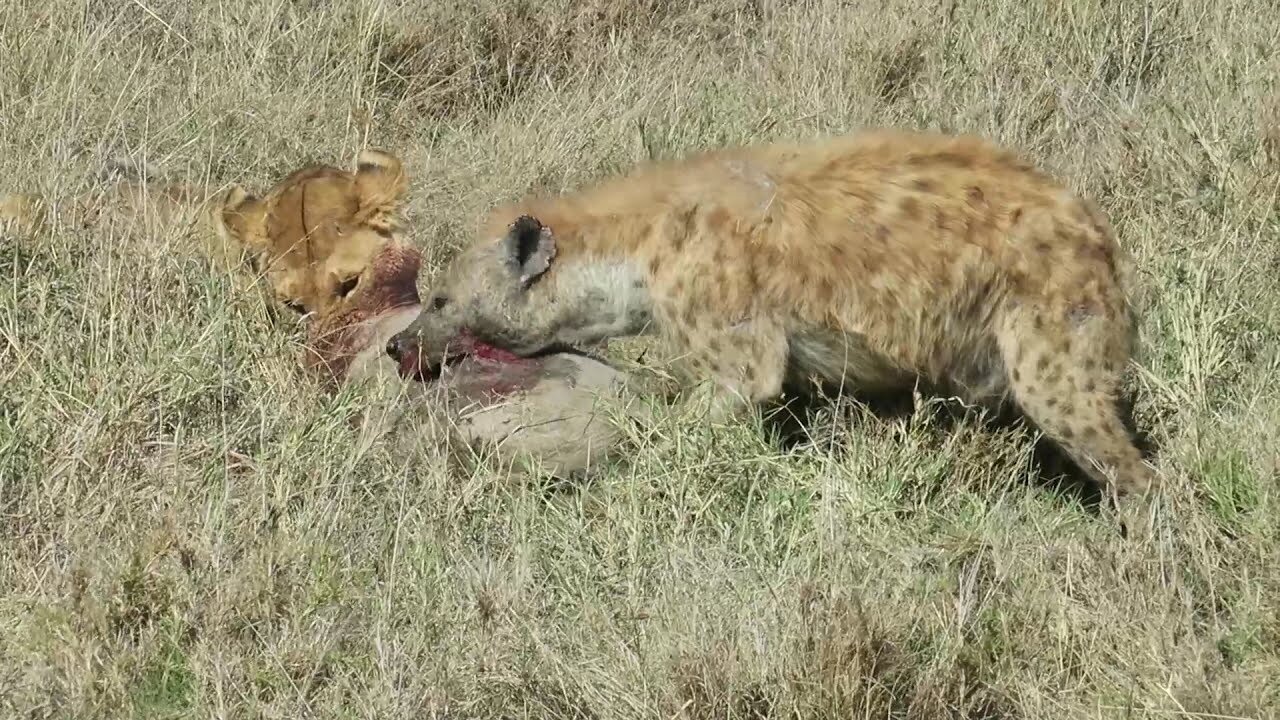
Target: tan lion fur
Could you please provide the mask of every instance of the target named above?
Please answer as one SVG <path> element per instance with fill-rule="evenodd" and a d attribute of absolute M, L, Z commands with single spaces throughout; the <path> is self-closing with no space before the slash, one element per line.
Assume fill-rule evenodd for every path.
<path fill-rule="evenodd" d="M 48 198 L 30 194 L 0 195 L 0 223 L 11 231 L 29 234 L 62 226 L 94 226 L 115 222 L 153 223 L 158 227 L 183 223 L 191 224 L 213 260 L 237 266 L 244 260 L 263 276 L 274 299 L 300 312 L 325 314 L 334 310 L 368 272 L 373 255 L 389 241 L 396 224 L 395 210 L 406 188 L 401 160 L 388 153 L 368 149 L 360 154 L 354 172 L 323 164 L 305 166 L 278 181 L 259 199 L 237 184 L 221 189 L 187 183 L 165 183 L 127 177 L 111 180 L 103 190 L 68 198 Z"/>
<path fill-rule="evenodd" d="M 219 214 L 219 227 L 227 242 L 244 247 L 253 256 L 279 300 L 301 311 L 323 315 L 338 310 L 345 298 L 372 275 L 372 259 L 381 248 L 394 241 L 399 229 L 398 208 L 408 183 L 401 161 L 391 154 L 368 149 L 359 155 L 354 172 L 325 165 L 308 166 L 289 175 L 258 199 L 237 186 L 229 190 Z"/>

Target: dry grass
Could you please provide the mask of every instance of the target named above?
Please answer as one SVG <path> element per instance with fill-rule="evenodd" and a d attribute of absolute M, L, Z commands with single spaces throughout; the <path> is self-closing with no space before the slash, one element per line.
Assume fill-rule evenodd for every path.
<path fill-rule="evenodd" d="M 3 239 L 0 256 L 0 713 L 7 717 L 872 718 L 1265 718 L 1280 715 L 1280 392 L 1280 252 L 1277 9 L 1259 0 L 1115 2 L 1080 0 L 913 3 L 626 0 L 439 0 L 411 4 L 146 0 L 126 3 L 17 0 L 0 8 L 0 191 L 91 192 L 109 159 L 121 156 L 192 178 L 261 184 L 308 160 L 348 161 L 363 145 L 389 146 L 412 162 L 414 239 L 439 261 L 486 206 L 532 187 L 564 188 L 641 159 L 729 142 L 805 136 L 882 123 L 979 132 L 1023 149 L 1102 202 L 1143 269 L 1144 345 L 1136 414 L 1160 445 L 1170 519 L 1151 542 L 1128 542 L 1074 496 L 1036 481 L 1028 435 L 933 422 L 926 405 L 903 419 L 854 413 L 838 424 L 818 419 L 822 442 L 785 453 L 750 427 L 710 430 L 672 412 L 629 461 L 578 487 L 549 487 L 449 469 L 442 453 L 397 458 L 377 447 L 357 453 L 347 420 L 359 397 L 326 398 L 299 374 L 293 330 L 203 261 L 177 229 L 118 226 Z"/>

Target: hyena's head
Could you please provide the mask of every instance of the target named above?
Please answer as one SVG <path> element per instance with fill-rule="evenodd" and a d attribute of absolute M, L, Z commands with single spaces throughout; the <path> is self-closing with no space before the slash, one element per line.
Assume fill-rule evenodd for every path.
<path fill-rule="evenodd" d="M 439 367 L 447 357 L 472 354 L 476 342 L 503 348 L 519 355 L 533 355 L 555 343 L 558 325 L 553 289 L 542 283 L 555 257 L 556 247 L 550 230 L 531 217 L 523 216 L 512 223 L 501 238 L 484 238 L 461 251 L 437 278 L 418 318 L 388 344 L 387 352 L 400 363 L 408 356 L 421 371 Z"/>
<path fill-rule="evenodd" d="M 643 284 L 624 264 L 583 257 L 568 257 L 558 250 L 555 230 L 533 217 L 524 214 L 494 235 L 482 238 L 459 253 L 437 279 L 418 319 L 389 343 L 386 350 L 408 372 L 431 374 L 450 358 L 474 354 L 478 348 L 495 348 L 527 358 L 570 346 L 587 344 L 640 331 L 648 316 L 648 301 Z"/>

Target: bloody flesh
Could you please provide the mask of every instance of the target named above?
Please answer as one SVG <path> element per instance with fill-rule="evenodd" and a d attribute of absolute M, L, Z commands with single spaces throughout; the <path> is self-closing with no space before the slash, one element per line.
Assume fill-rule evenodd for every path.
<path fill-rule="evenodd" d="M 508 351 L 482 342 L 464 330 L 462 337 L 464 344 L 468 349 L 470 354 L 479 359 L 493 362 L 517 364 L 527 362 L 526 359 Z"/>

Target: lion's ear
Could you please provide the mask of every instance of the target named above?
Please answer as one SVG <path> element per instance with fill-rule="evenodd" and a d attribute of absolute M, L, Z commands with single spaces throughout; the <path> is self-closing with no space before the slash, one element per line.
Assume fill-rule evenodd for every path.
<path fill-rule="evenodd" d="M 264 249 L 267 241 L 265 230 L 266 207 L 261 200 L 251 195 L 242 186 L 234 185 L 226 191 L 217 214 L 221 225 L 230 239 L 250 249 L 257 250 Z"/>
<path fill-rule="evenodd" d="M 361 152 L 357 159 L 355 177 L 355 190 L 362 210 L 389 210 L 398 205 L 408 185 L 408 179 L 402 163 L 397 157 L 387 152 L 370 149 Z"/>
<path fill-rule="evenodd" d="M 217 260 L 232 268 L 246 261 L 252 267 L 256 267 L 260 259 L 270 248 L 266 230 L 266 204 L 259 199 L 251 195 L 239 185 L 234 185 L 223 194 L 220 201 L 211 209 L 216 232 L 215 246 L 210 249 Z"/>

